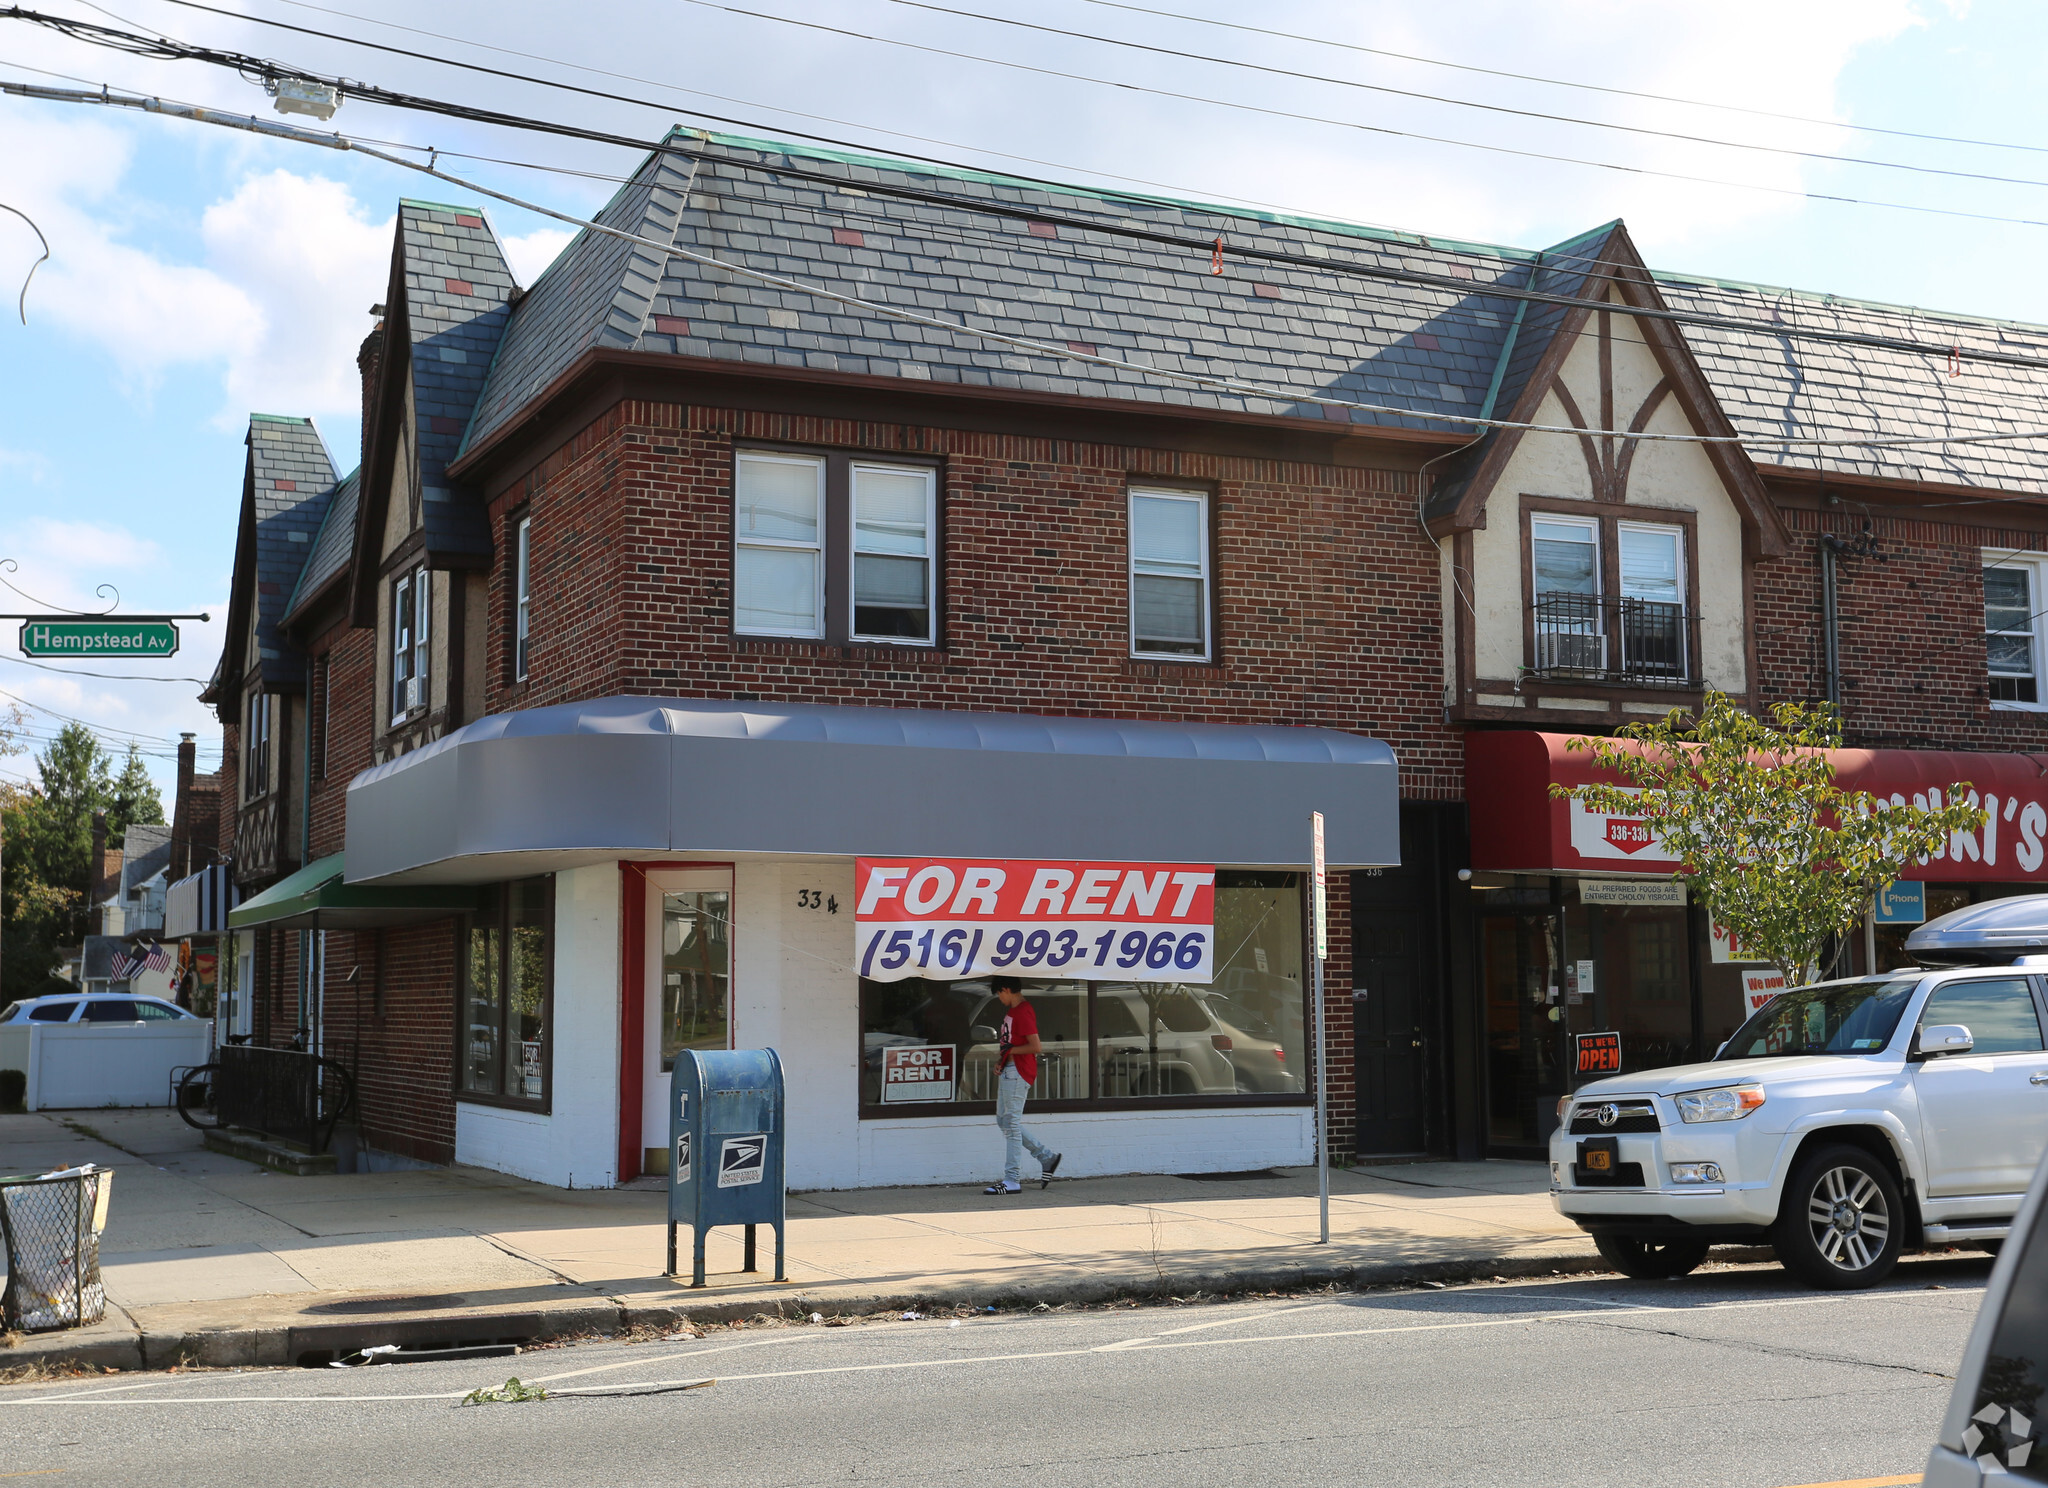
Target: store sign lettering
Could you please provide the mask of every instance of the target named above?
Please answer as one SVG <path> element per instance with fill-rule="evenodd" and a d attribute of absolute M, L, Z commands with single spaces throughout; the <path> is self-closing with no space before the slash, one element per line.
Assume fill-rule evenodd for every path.
<path fill-rule="evenodd" d="M 856 863 L 856 958 L 861 977 L 886 982 L 920 977 L 953 980 L 1003 971 L 1072 980 L 1209 982 L 1214 969 L 1214 867 L 1104 862 L 861 858 Z"/>
<path fill-rule="evenodd" d="M 1741 973 L 1744 993 L 1745 1016 L 1752 1015 L 1785 990 L 1786 983 L 1783 971 L 1769 970 L 1765 971 L 1745 971 Z"/>

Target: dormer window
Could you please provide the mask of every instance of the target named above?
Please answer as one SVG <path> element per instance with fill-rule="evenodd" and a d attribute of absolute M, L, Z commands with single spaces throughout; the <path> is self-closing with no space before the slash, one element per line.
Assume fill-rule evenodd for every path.
<path fill-rule="evenodd" d="M 1698 616 L 1689 600 L 1694 592 L 1688 566 L 1688 528 L 1680 523 L 1652 520 L 1648 509 L 1559 501 L 1528 510 L 1526 536 L 1534 674 L 1541 676 L 1637 686 L 1697 686 Z"/>
<path fill-rule="evenodd" d="M 392 593 L 392 682 L 391 719 L 394 726 L 426 708 L 428 700 L 429 653 L 431 604 L 429 572 L 423 565 L 396 579 Z"/>

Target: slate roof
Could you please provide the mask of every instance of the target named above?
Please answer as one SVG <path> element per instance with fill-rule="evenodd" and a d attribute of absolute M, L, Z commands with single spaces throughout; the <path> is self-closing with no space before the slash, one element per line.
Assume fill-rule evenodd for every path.
<path fill-rule="evenodd" d="M 1531 254 L 1494 248 L 1456 257 L 1422 238 L 1194 204 L 1045 187 L 998 176 L 680 130 L 669 140 L 718 157 L 695 162 L 654 154 L 596 219 L 648 237 L 887 304 L 1133 361 L 1130 371 L 1012 349 L 855 310 L 631 246 L 585 230 L 517 305 L 466 444 L 481 443 L 589 348 L 603 346 L 802 368 L 1177 405 L 1443 429 L 1442 424 L 1161 382 L 1146 371 L 1160 368 L 1281 383 L 1318 394 L 1452 415 L 1478 412 L 1513 305 L 1482 293 L 1487 282 L 1522 283 Z M 1211 254 L 864 193 L 862 185 L 879 181 L 1123 226 L 1134 224 L 1207 243 L 1224 238 L 1223 273 L 1212 273 Z M 1411 268 L 1471 279 L 1474 293 L 1338 279 L 1318 269 L 1259 264 L 1231 256 L 1232 245 L 1268 247 L 1315 258 Z M 843 177 L 845 188 L 764 174 L 748 164 L 793 164 Z"/>
<path fill-rule="evenodd" d="M 515 280 L 493 231 L 481 210 L 405 199 L 400 203 L 399 228 L 405 289 L 404 323 L 408 335 L 418 441 L 418 459 L 428 546 L 437 551 L 490 553 L 489 527 L 479 503 L 453 494 L 443 473 L 458 451 L 505 328 Z"/>
<path fill-rule="evenodd" d="M 1322 395 L 1446 415 L 1506 412 L 1556 329 L 1563 310 L 1487 294 L 1488 285 L 1575 292 L 1611 223 L 1538 253 L 1223 207 L 1044 186 L 1012 178 L 731 136 L 676 130 L 669 141 L 711 154 L 700 162 L 653 154 L 598 218 L 658 240 L 867 298 L 1057 344 L 1100 349 L 1148 367 L 1246 377 Z M 772 365 L 1440 430 L 1465 426 L 1178 386 L 1130 372 L 1020 351 L 859 312 L 584 232 L 515 308 L 464 444 L 483 441 L 591 347 L 608 346 Z M 2048 426 L 2048 372 L 1971 365 L 1972 348 L 2019 350 L 2048 359 L 2048 329 L 1663 272 L 1653 275 L 1670 307 L 1861 331 L 1962 349 L 1962 376 L 1950 377 L 1944 359 L 1688 325 L 1683 332 L 1730 419 L 1745 434 L 1833 433 L 1859 437 Z M 1756 447 L 1758 462 L 2048 494 L 2048 446 L 1980 446 L 1875 451 Z M 1224 273 L 1184 250 L 863 193 L 863 183 L 895 184 L 1224 243 Z M 1471 279 L 1468 293 L 1233 260 L 1231 245 L 1271 247 L 1336 263 L 1408 267 Z M 741 167 L 797 166 L 843 178 L 842 188 Z"/>
<path fill-rule="evenodd" d="M 344 573 L 350 561 L 362 472 L 359 467 L 333 487 L 319 528 L 289 597 L 284 613 L 286 619 L 295 618 L 301 607 L 319 594 L 324 587 Z"/>
<path fill-rule="evenodd" d="M 254 565 L 257 640 L 262 654 L 262 673 L 265 683 L 295 683 L 303 680 L 304 658 L 277 633 L 328 507 L 337 476 L 325 445 L 310 419 L 258 414 L 251 417 L 248 435 L 247 491 L 254 511 Z M 237 583 L 244 581 L 239 554 Z M 243 656 L 240 669 L 246 674 L 249 659 Z M 230 644 L 241 645 L 239 633 Z"/>
<path fill-rule="evenodd" d="M 173 828 L 168 824 L 131 824 L 125 830 L 119 892 L 124 900 L 128 891 L 167 870 L 172 858 Z"/>

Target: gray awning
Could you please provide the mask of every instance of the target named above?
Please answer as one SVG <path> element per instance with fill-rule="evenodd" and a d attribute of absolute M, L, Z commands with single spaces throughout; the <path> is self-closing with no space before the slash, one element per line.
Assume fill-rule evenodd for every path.
<path fill-rule="evenodd" d="M 1398 863 L 1398 778 L 1394 752 L 1382 741 L 1324 728 L 1182 724 L 1026 715 L 615 697 L 484 718 L 434 743 L 358 775 L 348 789 L 346 853 L 349 881 L 477 882 L 610 860 L 677 853 L 1067 858 L 1293 867 L 1307 862 L 1310 812 L 1325 813 L 1329 863 L 1339 867 Z"/>

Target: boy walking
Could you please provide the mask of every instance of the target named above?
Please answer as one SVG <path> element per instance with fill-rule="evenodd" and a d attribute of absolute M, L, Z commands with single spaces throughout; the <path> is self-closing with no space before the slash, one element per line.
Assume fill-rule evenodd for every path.
<path fill-rule="evenodd" d="M 1006 1157 L 1003 1181 L 985 1188 L 986 1195 L 1015 1194 L 1021 1191 L 1021 1149 L 1027 1146 L 1042 1166 L 1042 1188 L 1058 1168 L 1062 1156 L 1040 1143 L 1024 1128 L 1022 1118 L 1028 1092 L 1035 1081 L 1039 1055 L 1043 1053 L 1034 1011 L 1024 1000 L 1019 979 L 1013 976 L 996 976 L 991 987 L 1006 1010 L 998 1034 L 997 1125 L 1005 1137 Z"/>

